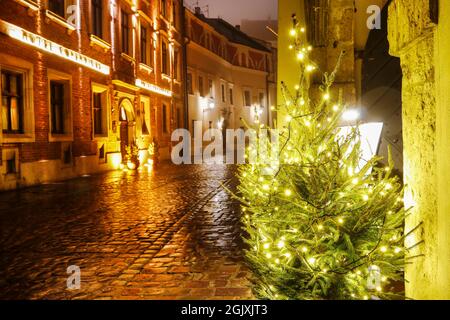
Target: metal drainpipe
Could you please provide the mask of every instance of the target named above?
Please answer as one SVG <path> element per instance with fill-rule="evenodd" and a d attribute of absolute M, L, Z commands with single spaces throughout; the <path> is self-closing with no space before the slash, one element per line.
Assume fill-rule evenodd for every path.
<path fill-rule="evenodd" d="M 267 71 L 266 80 L 266 99 L 267 125 L 269 127 L 271 127 L 270 118 L 271 120 L 271 112 L 269 96 L 270 92 L 269 86 L 270 80 L 269 81 L 270 73 L 270 67 L 269 70 L 265 70 Z M 266 69 L 269 65 L 268 64 L 268 55 L 266 55 Z"/>
<path fill-rule="evenodd" d="M 186 9 L 184 5 L 184 0 L 181 1 L 182 4 L 181 27 L 182 38 L 183 43 L 182 47 L 183 55 L 183 81 L 184 101 L 185 109 L 184 107 L 185 115 L 185 129 L 189 130 L 189 103 L 188 96 L 187 77 L 188 73 L 187 68 L 187 46 L 191 40 L 187 38 L 186 31 L 186 26 L 185 21 L 186 13 Z"/>

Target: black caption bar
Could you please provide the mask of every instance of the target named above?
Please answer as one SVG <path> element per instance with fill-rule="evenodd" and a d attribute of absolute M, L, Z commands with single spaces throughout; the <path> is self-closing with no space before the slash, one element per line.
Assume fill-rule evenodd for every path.
<path fill-rule="evenodd" d="M 430 307 L 434 312 L 438 308 L 448 310 L 449 305 L 448 301 L 443 303 L 438 301 L 301 301 L 0 301 L 0 308 L 4 314 L 11 314 L 18 318 L 28 319 L 24 316 L 29 314 L 36 318 L 41 315 L 52 318 L 53 316 L 58 319 L 103 319 L 107 316 L 112 316 L 112 319 L 167 320 L 247 319 L 254 320 L 301 319 L 309 319 L 311 314 L 318 319 L 328 316 L 335 317 L 339 315 L 351 320 L 353 315 L 358 316 L 358 320 L 367 316 L 384 319 L 387 313 L 393 317 L 397 314 L 403 319 L 413 315 Z"/>

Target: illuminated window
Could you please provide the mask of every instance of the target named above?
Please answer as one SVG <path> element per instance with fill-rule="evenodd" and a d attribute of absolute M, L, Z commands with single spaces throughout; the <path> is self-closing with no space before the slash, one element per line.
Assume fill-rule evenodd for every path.
<path fill-rule="evenodd" d="M 168 46 L 166 42 L 164 41 L 162 41 L 161 53 L 162 65 L 162 73 L 166 75 L 169 75 L 169 59 Z"/>
<path fill-rule="evenodd" d="M 23 133 L 23 95 L 23 76 L 22 74 L 4 70 L 1 71 L 2 107 L 2 127 L 3 133 Z"/>
<path fill-rule="evenodd" d="M 48 10 L 49 10 L 58 15 L 61 17 L 65 17 L 65 0 L 49 0 L 48 3 Z"/>
<path fill-rule="evenodd" d="M 148 38 L 147 30 L 148 29 L 143 26 L 141 26 L 140 32 L 141 40 L 141 44 L 140 42 L 141 48 L 141 63 L 149 65 L 147 64 L 149 64 L 148 61 L 149 61 L 148 56 L 148 43 L 147 36 Z"/>
<path fill-rule="evenodd" d="M 103 15 L 102 4 L 102 0 L 92 0 L 92 33 L 96 36 L 102 38 L 103 34 Z"/>
<path fill-rule="evenodd" d="M 0 53 L 0 136 L 3 132 L 3 143 L 28 142 L 34 142 L 35 138 L 34 133 L 36 128 L 34 118 L 35 118 L 33 92 L 33 76 L 32 71 L 34 67 L 32 63 L 15 57 Z"/>
<path fill-rule="evenodd" d="M 251 106 L 251 94 L 250 90 L 244 90 L 244 106 Z"/>
<path fill-rule="evenodd" d="M 187 76 L 187 87 L 188 93 L 192 95 L 194 94 L 193 87 L 193 77 L 191 73 L 188 73 Z"/>
<path fill-rule="evenodd" d="M 162 110 L 162 129 L 163 133 L 167 133 L 168 131 L 167 120 L 167 106 L 164 104 L 163 103 Z"/>
<path fill-rule="evenodd" d="M 129 54 L 130 45 L 129 36 L 130 31 L 129 26 L 129 15 L 123 10 L 121 10 L 121 48 L 123 53 L 128 54 Z"/>
<path fill-rule="evenodd" d="M 127 116 L 127 114 L 125 108 L 121 107 L 119 121 L 128 121 Z"/>

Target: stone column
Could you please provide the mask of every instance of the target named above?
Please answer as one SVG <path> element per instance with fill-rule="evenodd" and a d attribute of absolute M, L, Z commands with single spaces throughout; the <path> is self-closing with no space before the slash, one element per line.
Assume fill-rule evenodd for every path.
<path fill-rule="evenodd" d="M 438 79 L 443 70 L 440 64 L 444 59 L 439 53 L 438 40 L 443 31 L 430 19 L 430 0 L 393 0 L 389 8 L 388 33 L 391 55 L 400 57 L 403 73 L 403 97 L 404 176 L 406 186 L 405 203 L 407 207 L 413 206 L 406 222 L 406 233 L 419 226 L 406 240 L 406 246 L 411 248 L 409 257 L 417 257 L 407 261 L 411 263 L 406 268 L 406 293 L 409 298 L 420 299 L 450 298 L 450 288 L 448 279 L 450 256 L 450 247 L 448 241 L 449 217 L 448 204 L 450 200 L 449 181 L 441 179 L 449 174 L 441 175 L 442 159 L 448 159 L 449 151 L 445 154 L 438 153 L 441 144 L 440 137 L 444 136 L 443 123 L 437 114 L 449 109 L 441 104 L 440 92 L 448 96 L 448 88 L 445 93 L 440 89 Z M 449 5 L 448 1 L 440 1 L 441 7 Z M 446 184 L 446 196 L 440 188 Z"/>
<path fill-rule="evenodd" d="M 444 299 L 450 299 L 450 89 L 450 42 L 448 39 L 450 32 L 450 1 L 440 0 L 440 13 L 437 31 L 435 56 L 436 62 L 436 73 L 437 103 L 436 110 L 437 140 L 436 151 L 437 157 L 438 199 L 437 236 L 438 248 L 437 253 L 438 257 L 437 276 L 438 285 L 436 289 L 439 298 Z"/>

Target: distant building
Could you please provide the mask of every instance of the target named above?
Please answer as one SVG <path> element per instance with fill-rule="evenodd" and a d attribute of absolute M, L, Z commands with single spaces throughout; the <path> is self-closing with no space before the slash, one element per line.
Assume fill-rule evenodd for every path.
<path fill-rule="evenodd" d="M 194 13 L 186 8 L 186 35 L 189 40 L 187 47 L 187 79 L 189 128 L 192 133 L 194 121 L 202 121 L 203 129 L 214 128 L 220 129 L 233 128 L 244 128 L 246 123 L 253 126 L 255 123 L 272 124 L 272 116 L 269 108 L 276 104 L 276 91 L 274 79 L 275 71 L 272 52 L 269 46 L 265 45 L 249 36 L 220 18 L 214 19 L 206 18 L 197 7 Z"/>
<path fill-rule="evenodd" d="M 240 28 L 241 31 L 256 39 L 259 39 L 264 41 L 270 43 L 272 47 L 276 48 L 277 46 L 278 39 L 275 33 L 278 33 L 278 21 L 270 19 L 264 20 L 248 20 L 244 19 L 241 23 Z"/>

